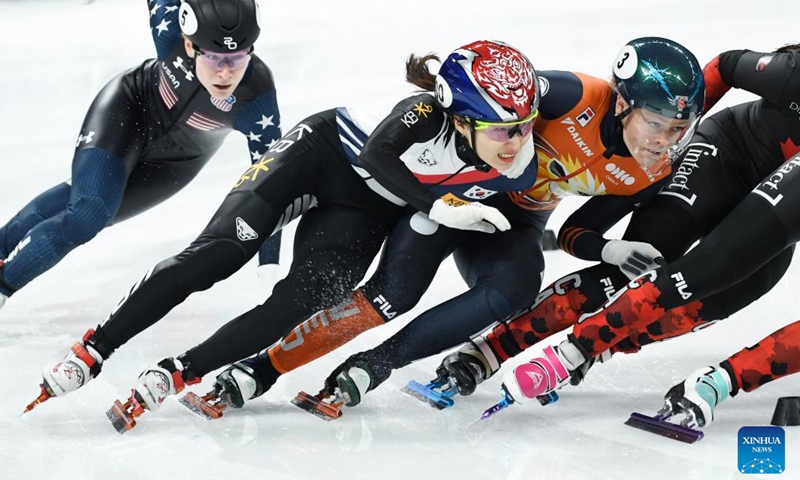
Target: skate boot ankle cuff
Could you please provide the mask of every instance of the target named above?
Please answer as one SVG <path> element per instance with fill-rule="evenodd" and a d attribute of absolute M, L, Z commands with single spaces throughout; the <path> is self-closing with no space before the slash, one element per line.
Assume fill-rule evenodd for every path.
<path fill-rule="evenodd" d="M 253 394 L 247 398 L 243 398 L 244 401 L 249 400 L 261 396 L 265 391 L 264 385 L 261 378 L 261 375 L 252 368 L 246 364 L 241 362 L 233 363 L 231 367 L 241 370 L 253 379 L 255 384 L 255 390 Z"/>
<path fill-rule="evenodd" d="M 89 368 L 89 373 L 92 377 L 96 377 L 101 371 L 103 360 L 102 356 L 90 345 L 84 345 L 80 343 L 75 343 L 71 348 L 72 352 Z"/>
<path fill-rule="evenodd" d="M 480 355 L 474 355 L 469 347 L 465 348 L 458 353 L 469 355 L 475 358 L 482 364 L 485 375 L 485 379 L 490 377 L 499 370 L 501 365 L 495 352 L 490 345 L 483 337 L 479 336 L 470 341 Z"/>
<path fill-rule="evenodd" d="M 170 374 L 173 382 L 175 393 L 181 393 L 187 384 L 193 384 L 184 380 L 183 374 L 184 368 L 183 363 L 178 359 L 166 358 L 158 362 L 157 366 L 160 367 Z M 200 380 L 193 382 L 197 384 Z"/>
<path fill-rule="evenodd" d="M 507 324 L 502 322 L 494 327 L 490 333 L 485 338 L 487 342 L 495 353 L 500 362 L 504 362 L 510 358 L 522 353 L 523 349 L 518 344 L 508 328 Z"/>
<path fill-rule="evenodd" d="M 721 371 L 727 373 L 727 378 L 730 389 L 730 396 L 733 397 L 738 394 L 740 388 L 737 381 L 738 377 L 731 364 L 726 360 L 720 363 Z"/>
<path fill-rule="evenodd" d="M 584 348 L 573 334 L 568 334 L 567 339 L 559 344 L 558 349 L 560 356 L 565 360 L 568 365 L 569 370 L 574 370 L 581 366 L 592 358 L 592 355 Z"/>
<path fill-rule="evenodd" d="M 193 368 L 191 360 L 184 354 L 175 359 L 175 362 L 180 365 L 180 373 L 181 381 L 187 385 L 194 385 L 202 381 L 202 376 L 197 374 L 194 368 Z"/>
<path fill-rule="evenodd" d="M 109 358 L 113 353 L 115 349 L 111 347 L 109 342 L 105 338 L 102 328 L 99 324 L 95 329 L 89 329 L 84 335 L 82 339 L 84 346 L 91 346 L 101 357 L 103 361 Z"/>

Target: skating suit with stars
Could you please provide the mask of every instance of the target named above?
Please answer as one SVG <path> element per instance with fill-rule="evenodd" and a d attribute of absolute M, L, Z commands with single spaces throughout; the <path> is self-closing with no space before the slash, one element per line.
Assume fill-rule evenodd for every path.
<path fill-rule="evenodd" d="M 186 53 L 178 19 L 180 2 L 176 0 L 150 0 L 150 24 L 158 56 L 156 60 L 149 60 L 129 74 L 141 81 L 142 93 L 149 101 L 143 106 L 148 109 L 156 130 L 150 146 L 151 151 L 160 151 L 159 160 L 185 159 L 185 151 L 207 154 L 217 150 L 231 129 L 239 131 L 248 138 L 250 157 L 255 162 L 280 136 L 280 120 L 273 77 L 267 65 L 254 54 L 242 80 L 230 97 L 224 100 L 213 98 L 200 83 L 192 68 L 193 60 Z"/>
<path fill-rule="evenodd" d="M 166 200 L 187 185 L 209 161 L 233 128 L 247 136 L 249 149 L 241 155 L 242 161 L 254 161 L 280 138 L 280 119 L 272 75 L 265 63 L 253 54 L 240 83 L 226 100 L 214 99 L 199 82 L 185 48 L 178 21 L 179 0 L 151 0 L 148 4 L 151 30 L 158 56 L 112 78 L 97 95 L 87 113 L 76 142 L 70 179 L 36 197 L 0 230 L 0 259 L 7 260 L 0 271 L 0 293 L 11 295 L 56 264 L 74 248 L 87 242 L 107 226 L 132 217 Z M 277 263 L 277 238 L 260 252 L 260 263 Z"/>

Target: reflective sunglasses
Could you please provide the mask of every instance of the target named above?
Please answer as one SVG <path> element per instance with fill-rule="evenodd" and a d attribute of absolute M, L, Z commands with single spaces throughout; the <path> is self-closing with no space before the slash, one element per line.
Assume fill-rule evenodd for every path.
<path fill-rule="evenodd" d="M 195 46 L 196 56 L 198 60 L 208 67 L 218 71 L 223 69 L 226 64 L 232 70 L 237 70 L 244 67 L 249 63 L 253 49 L 252 48 L 247 51 L 243 51 L 231 53 L 205 52 Z"/>
<path fill-rule="evenodd" d="M 497 123 L 474 120 L 473 126 L 474 130 L 485 130 L 486 135 L 491 139 L 495 141 L 504 142 L 509 140 L 518 133 L 523 137 L 527 136 L 533 130 L 534 121 L 539 114 L 538 110 L 536 110 L 528 116 L 518 121 Z"/>

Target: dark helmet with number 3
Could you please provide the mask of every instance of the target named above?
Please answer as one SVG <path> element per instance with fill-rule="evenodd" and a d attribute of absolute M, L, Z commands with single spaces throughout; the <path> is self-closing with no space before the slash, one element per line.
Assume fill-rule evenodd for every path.
<path fill-rule="evenodd" d="M 259 17 L 259 8 L 257 0 L 182 0 L 179 15 L 179 22 L 182 33 L 200 50 L 222 53 L 226 53 L 251 49 L 260 34 Z"/>
<path fill-rule="evenodd" d="M 692 119 L 701 113 L 704 103 L 705 87 L 702 69 L 694 55 L 687 49 L 678 43 L 668 39 L 656 37 L 645 37 L 630 41 L 622 48 L 613 65 L 613 76 L 617 90 L 631 108 L 643 108 L 669 118 L 680 119 Z"/>

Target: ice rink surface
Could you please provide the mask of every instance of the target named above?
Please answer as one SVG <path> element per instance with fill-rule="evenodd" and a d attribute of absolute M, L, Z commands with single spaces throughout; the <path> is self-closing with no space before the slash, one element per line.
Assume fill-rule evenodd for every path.
<path fill-rule="evenodd" d="M 190 186 L 161 206 L 105 231 L 15 296 L 0 313 L 0 478 L 46 479 L 356 478 L 567 479 L 726 479 L 738 477 L 736 433 L 741 426 L 768 424 L 777 396 L 800 395 L 800 378 L 787 378 L 724 403 L 701 443 L 686 445 L 623 426 L 631 411 L 653 413 L 667 389 L 699 366 L 716 363 L 800 316 L 797 266 L 763 300 L 718 325 L 688 337 L 650 347 L 636 356 L 620 356 L 592 370 L 584 386 L 564 388 L 560 402 L 550 406 L 515 406 L 480 424 L 471 424 L 498 399 L 499 375 L 448 411 L 435 411 L 398 391 L 409 379 L 428 380 L 442 356 L 434 357 L 404 368 L 338 421 L 325 423 L 287 403 L 300 390 L 316 391 L 327 374 L 351 353 L 375 345 L 417 314 L 466 288 L 449 259 L 417 309 L 391 324 L 366 333 L 338 351 L 282 378 L 268 394 L 217 421 L 201 420 L 170 398 L 159 412 L 142 417 L 138 427 L 124 436 L 117 435 L 103 414 L 113 401 L 127 396 L 139 372 L 162 357 L 177 355 L 206 338 L 218 327 L 266 298 L 253 262 L 209 291 L 194 295 L 161 322 L 124 346 L 106 363 L 99 379 L 67 398 L 52 400 L 21 419 L 18 414 L 37 393 L 43 367 L 59 359 L 85 330 L 100 322 L 147 267 L 180 251 L 197 235 L 249 161 L 245 140 L 235 131 L 214 159 Z M 631 38 L 650 35 L 671 37 L 693 50 L 703 64 L 724 50 L 739 48 L 768 51 L 799 39 L 800 3 L 793 1 L 596 1 L 500 3 L 450 0 L 389 2 L 261 1 L 263 31 L 255 50 L 274 70 L 285 130 L 311 113 L 339 105 L 392 104 L 412 90 L 403 80 L 403 60 L 410 52 L 445 54 L 457 46 L 482 38 L 501 39 L 525 51 L 537 68 L 574 70 L 605 77 L 619 48 Z M 145 0 L 100 0 L 87 6 L 75 0 L 0 0 L 0 31 L 6 39 L 0 83 L 0 221 L 5 222 L 33 196 L 69 177 L 72 151 L 85 112 L 95 94 L 113 75 L 154 55 Z M 548 252 L 545 284 L 586 264 L 558 252 Z M 786 478 L 800 478 L 800 430 L 787 428 Z M 550 224 L 555 229 L 581 200 L 566 200 Z M 742 92 L 732 92 L 722 101 L 723 106 L 754 98 Z M 193 391 L 204 393 L 214 379 L 211 375 Z M 283 252 L 286 266 L 292 251 L 287 242 Z"/>

